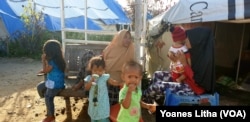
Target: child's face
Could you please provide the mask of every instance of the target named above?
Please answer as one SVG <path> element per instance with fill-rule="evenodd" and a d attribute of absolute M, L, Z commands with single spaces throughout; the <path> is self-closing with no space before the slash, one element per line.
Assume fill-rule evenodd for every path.
<path fill-rule="evenodd" d="M 185 40 L 187 39 L 181 41 L 177 41 L 174 43 L 181 45 L 185 45 L 186 40 L 185 42 Z"/>
<path fill-rule="evenodd" d="M 100 76 L 104 73 L 105 70 L 104 69 L 102 66 L 97 67 L 95 64 L 91 70 L 92 74 L 96 74 Z"/>
<path fill-rule="evenodd" d="M 122 78 L 124 82 L 125 80 L 125 84 L 128 86 L 130 84 L 136 84 L 134 85 L 138 86 L 142 78 L 142 76 L 140 70 L 139 70 L 136 68 L 131 68 L 127 67 L 122 74 Z"/>

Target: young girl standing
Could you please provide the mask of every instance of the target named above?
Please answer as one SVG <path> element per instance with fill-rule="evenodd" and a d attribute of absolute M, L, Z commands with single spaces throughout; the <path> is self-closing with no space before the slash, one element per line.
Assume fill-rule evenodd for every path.
<path fill-rule="evenodd" d="M 120 122 L 139 122 L 141 115 L 141 107 L 148 109 L 150 112 L 154 112 L 155 110 L 155 105 L 153 104 L 147 104 L 142 101 L 141 100 L 142 92 L 139 86 L 142 79 L 143 71 L 143 69 L 141 65 L 135 61 L 132 60 L 124 64 L 122 68 L 122 72 L 121 77 L 125 83 L 122 89 L 120 90 L 119 95 L 119 102 L 121 106 L 121 108 L 118 114 L 117 121 Z"/>
<path fill-rule="evenodd" d="M 89 99 L 88 113 L 91 119 L 91 122 L 109 122 L 110 110 L 110 106 L 108 93 L 107 82 L 112 85 L 119 86 L 120 84 L 121 83 L 116 81 L 112 79 L 111 79 L 109 74 L 105 74 L 105 62 L 102 56 L 96 56 L 92 58 L 91 58 L 89 62 L 88 68 L 91 72 L 91 75 L 87 75 L 84 79 L 85 83 L 85 89 L 88 90 L 89 90 L 89 96 L 88 101 Z"/>
<path fill-rule="evenodd" d="M 43 66 L 42 73 L 46 74 L 46 80 L 38 84 L 37 87 L 38 93 L 41 98 L 45 97 L 45 103 L 47 111 L 46 118 L 41 122 L 54 122 L 55 120 L 54 112 L 55 112 L 54 102 L 54 98 L 61 90 L 65 88 L 64 82 L 64 78 L 65 74 L 64 73 L 66 66 L 65 60 L 64 60 L 61 48 L 61 44 L 59 41 L 55 40 L 49 40 L 47 41 L 46 41 L 43 47 L 43 53 L 41 57 Z"/>

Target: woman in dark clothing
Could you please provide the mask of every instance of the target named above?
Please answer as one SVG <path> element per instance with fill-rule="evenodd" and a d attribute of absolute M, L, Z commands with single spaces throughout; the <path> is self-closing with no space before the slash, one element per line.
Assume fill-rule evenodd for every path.
<path fill-rule="evenodd" d="M 186 60 L 183 52 L 178 52 L 178 54 L 169 58 L 175 58 L 180 60 L 184 65 L 184 73 L 187 79 L 182 83 L 173 82 L 170 71 L 156 71 L 153 76 L 150 86 L 145 90 L 143 94 L 143 98 L 145 102 L 149 102 L 151 103 L 165 97 L 165 90 L 168 89 L 175 93 L 179 95 L 192 95 L 196 94 L 199 95 L 205 93 L 214 93 L 215 82 L 214 59 L 214 38 L 211 29 L 202 27 L 198 27 L 186 31 L 187 38 L 186 39 L 186 45 L 189 49 L 190 54 L 192 63 L 191 67 L 188 65 Z M 173 30 L 175 29 L 170 29 Z"/>

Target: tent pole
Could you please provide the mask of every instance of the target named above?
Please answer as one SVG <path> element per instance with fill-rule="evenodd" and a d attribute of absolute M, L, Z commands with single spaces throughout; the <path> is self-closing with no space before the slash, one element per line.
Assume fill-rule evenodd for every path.
<path fill-rule="evenodd" d="M 243 30 L 241 40 L 240 50 L 239 53 L 239 57 L 237 69 L 236 79 L 236 83 L 238 86 L 238 79 L 239 75 L 240 63 L 242 50 L 243 44 L 244 35 L 245 31 L 245 22 L 243 25 Z"/>
<path fill-rule="evenodd" d="M 85 28 L 85 41 L 87 41 L 87 8 L 88 4 L 87 6 L 87 0 L 85 0 L 85 22 L 84 20 Z"/>
<path fill-rule="evenodd" d="M 62 42 L 62 47 L 63 53 L 65 56 L 65 51 L 66 45 L 65 41 L 64 41 L 66 37 L 65 34 L 65 29 L 64 31 L 65 27 L 65 23 L 64 18 L 65 20 L 64 6 L 64 0 L 61 0 L 61 28 Z"/>
<path fill-rule="evenodd" d="M 217 31 L 217 22 L 214 22 L 214 31 L 215 29 L 214 34 L 215 39 L 216 41 Z"/>
<path fill-rule="evenodd" d="M 135 0 L 135 33 L 134 37 L 135 41 L 134 39 L 135 49 L 135 56 L 137 57 L 135 57 L 138 62 L 141 62 L 140 55 L 140 48 L 141 38 L 143 22 L 142 19 L 143 19 L 142 16 L 143 18 L 142 11 L 142 1 L 140 0 Z"/>
<path fill-rule="evenodd" d="M 146 67 L 145 69 L 146 65 L 146 48 L 145 50 L 146 46 L 146 39 L 147 23 L 147 0 L 144 0 L 143 3 L 143 27 L 141 35 L 142 39 L 141 37 L 141 46 L 140 48 L 141 52 L 140 56 L 142 61 L 141 60 L 143 67 L 145 71 Z"/>

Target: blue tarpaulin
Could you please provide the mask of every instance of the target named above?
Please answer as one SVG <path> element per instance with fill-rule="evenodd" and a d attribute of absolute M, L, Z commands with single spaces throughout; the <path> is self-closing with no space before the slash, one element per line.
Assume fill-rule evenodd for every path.
<path fill-rule="evenodd" d="M 114 0 L 104 0 L 105 3 L 109 8 L 110 9 L 118 16 L 120 17 L 117 19 L 102 19 L 103 22 L 108 25 L 113 24 L 130 24 L 131 22 L 131 20 L 127 17 L 125 12 L 123 10 L 120 4 L 116 3 L 118 2 Z"/>
<path fill-rule="evenodd" d="M 88 15 L 87 28 L 89 30 L 99 30 L 103 29 L 92 20 L 100 20 L 107 25 L 118 24 L 130 24 L 131 21 L 126 15 L 119 4 L 114 0 L 99 0 L 91 1 L 93 0 L 88 0 L 87 7 L 87 17 Z M 15 0 L 17 1 L 9 0 L 1 0 L 0 9 L 0 16 L 9 35 L 10 35 L 19 30 L 24 30 L 24 24 L 21 19 L 21 15 L 24 11 L 22 7 L 28 5 L 28 0 Z M 44 20 L 46 29 L 53 31 L 61 31 L 61 0 L 46 1 L 42 0 L 33 0 L 36 11 L 40 12 L 41 10 L 44 15 Z M 66 28 L 81 29 L 85 29 L 84 25 L 85 17 L 85 0 L 64 0 L 64 4 L 65 20 L 64 18 Z"/>

